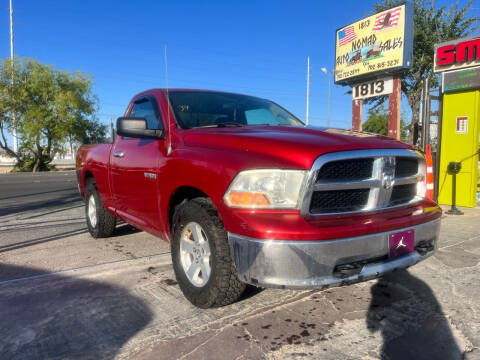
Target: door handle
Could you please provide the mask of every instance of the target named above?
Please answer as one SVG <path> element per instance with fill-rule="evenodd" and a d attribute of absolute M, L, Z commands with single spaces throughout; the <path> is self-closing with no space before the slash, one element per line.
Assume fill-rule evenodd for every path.
<path fill-rule="evenodd" d="M 124 152 L 114 152 L 113 156 L 115 157 L 122 158 L 124 157 Z"/>

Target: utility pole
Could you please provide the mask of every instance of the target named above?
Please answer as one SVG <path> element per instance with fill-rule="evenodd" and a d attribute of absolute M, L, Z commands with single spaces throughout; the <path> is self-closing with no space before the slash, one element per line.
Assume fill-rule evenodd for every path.
<path fill-rule="evenodd" d="M 10 17 L 10 56 L 12 61 L 13 61 L 14 55 L 14 50 L 13 31 L 13 9 L 12 0 L 9 1 L 10 9 L 10 13 L 9 11 Z"/>
<path fill-rule="evenodd" d="M 306 124 L 308 127 L 309 123 L 309 97 L 310 79 L 310 60 L 308 55 L 307 60 L 307 83 L 306 102 Z"/>
<path fill-rule="evenodd" d="M 113 117 L 110 117 L 110 136 L 112 143 L 115 141 L 115 134 L 113 122 Z"/>
<path fill-rule="evenodd" d="M 327 127 L 330 128 L 330 118 L 331 100 L 331 77 L 332 73 L 328 74 L 328 108 L 327 123 Z"/>
<path fill-rule="evenodd" d="M 331 98 L 331 75 L 333 74 L 333 70 L 329 72 L 326 67 L 322 67 L 321 70 L 321 71 L 327 75 L 328 79 L 328 102 L 327 107 L 328 111 L 327 116 L 327 126 L 329 129 L 330 125 L 330 118 Z"/>
<path fill-rule="evenodd" d="M 13 7 L 12 0 L 9 1 L 10 9 L 10 13 L 9 11 L 10 17 L 10 55 L 12 71 L 12 87 L 14 81 L 13 74 L 14 74 L 13 70 L 14 62 L 14 44 L 13 23 Z M 13 149 L 16 154 L 18 150 L 18 143 L 16 127 L 17 125 L 15 112 L 12 113 L 13 121 Z"/>

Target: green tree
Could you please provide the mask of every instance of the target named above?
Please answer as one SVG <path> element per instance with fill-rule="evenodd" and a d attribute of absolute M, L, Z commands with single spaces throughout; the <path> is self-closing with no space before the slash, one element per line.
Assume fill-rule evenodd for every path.
<path fill-rule="evenodd" d="M 374 133 L 387 136 L 388 132 L 388 111 L 385 107 L 381 106 L 373 107 L 367 110 L 368 116 L 367 120 L 363 123 L 362 127 L 363 131 Z M 401 128 L 401 141 L 407 141 L 407 129 L 408 127 L 402 117 L 400 126 Z"/>
<path fill-rule="evenodd" d="M 14 120 L 18 118 L 21 113 L 25 111 L 26 105 L 24 101 L 25 88 L 24 83 L 25 75 L 24 68 L 16 61 L 12 63 L 10 60 L 5 60 L 0 66 L 0 146 L 9 156 L 14 158 L 18 161 L 20 161 L 20 157 L 19 153 L 14 152 L 13 148 L 8 144 L 7 137 L 7 133 L 12 132 L 14 124 Z"/>
<path fill-rule="evenodd" d="M 478 16 L 470 16 L 470 13 L 473 9 L 472 5 L 475 1 L 469 0 L 464 7 L 460 7 L 458 1 L 454 4 L 449 6 L 436 7 L 434 1 L 422 0 L 413 0 L 414 8 L 414 39 L 413 62 L 412 68 L 402 77 L 401 89 L 407 100 L 412 112 L 412 120 L 410 124 L 409 142 L 413 141 L 413 129 L 415 124 L 418 123 L 421 97 L 423 86 L 423 81 L 426 77 L 430 79 L 430 86 L 433 88 L 438 86 L 438 78 L 433 74 L 434 54 L 434 44 L 467 36 L 472 34 L 480 28 L 479 26 L 475 26 L 476 22 L 480 19 Z M 378 12 L 403 4 L 405 0 L 382 0 L 374 5 L 374 13 Z M 377 105 L 384 102 L 386 98 L 378 98 Z"/>
<path fill-rule="evenodd" d="M 17 158 L 17 165 L 19 169 L 35 171 L 49 169 L 49 164 L 55 155 L 62 149 L 66 142 L 80 142 L 87 137 L 99 139 L 104 137 L 107 128 L 95 118 L 97 99 L 92 90 L 91 78 L 79 72 L 60 71 L 31 59 L 17 60 L 13 65 L 6 59 L 1 68 L 6 70 L 0 73 L 0 80 L 3 90 L 0 97 L 0 128 L 1 136 L 0 145 L 9 155 Z M 7 144 L 5 132 L 11 131 L 14 125 L 14 115 L 15 114 L 17 133 L 21 141 L 21 148 L 17 154 Z"/>

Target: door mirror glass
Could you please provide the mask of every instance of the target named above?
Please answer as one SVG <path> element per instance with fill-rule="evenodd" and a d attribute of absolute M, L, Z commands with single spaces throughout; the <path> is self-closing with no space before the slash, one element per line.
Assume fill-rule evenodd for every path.
<path fill-rule="evenodd" d="M 165 136 L 163 130 L 148 129 L 147 122 L 147 118 L 137 117 L 121 117 L 117 119 L 117 129 L 116 131 L 118 135 L 127 137 L 138 138 L 154 138 L 161 139 Z"/>

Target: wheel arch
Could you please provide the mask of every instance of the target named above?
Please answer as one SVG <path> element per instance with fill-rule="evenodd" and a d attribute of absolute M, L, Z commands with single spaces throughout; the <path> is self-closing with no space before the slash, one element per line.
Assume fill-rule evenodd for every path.
<path fill-rule="evenodd" d="M 88 170 L 85 170 L 82 179 L 82 183 L 80 187 L 81 196 L 84 198 L 85 198 L 87 182 L 90 180 L 88 179 L 93 179 L 95 182 L 95 178 L 92 172 Z"/>
<path fill-rule="evenodd" d="M 180 186 L 172 192 L 169 200 L 168 209 L 168 230 L 171 232 L 173 224 L 173 218 L 176 208 L 183 203 L 190 200 L 198 197 L 202 197 L 211 198 L 208 194 L 196 187 L 190 186 Z"/>

